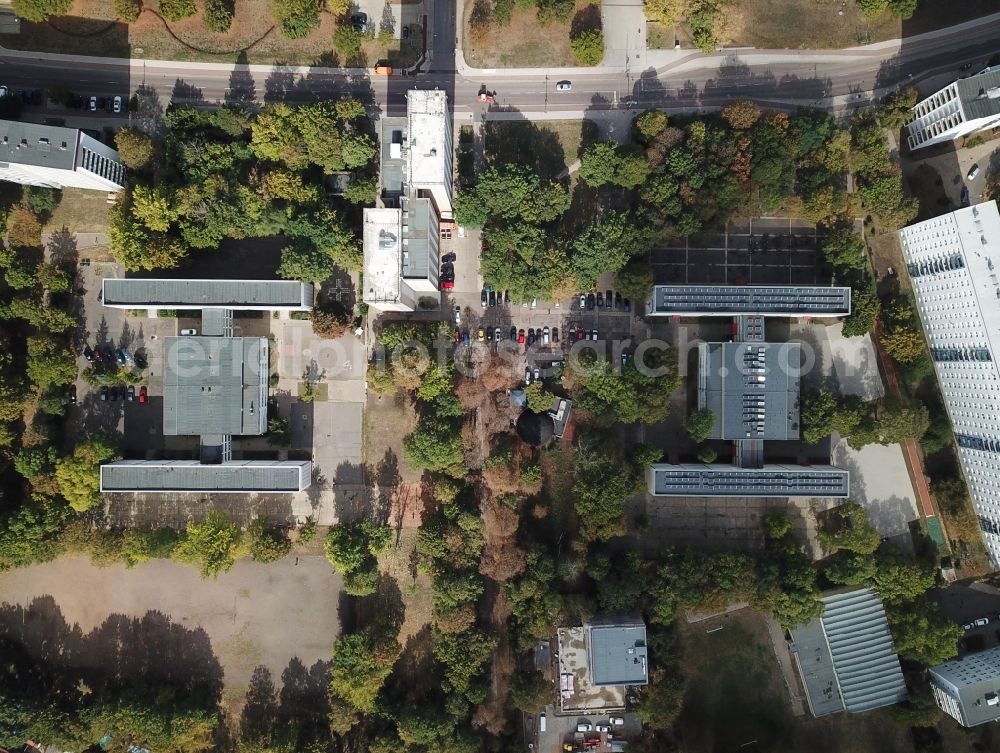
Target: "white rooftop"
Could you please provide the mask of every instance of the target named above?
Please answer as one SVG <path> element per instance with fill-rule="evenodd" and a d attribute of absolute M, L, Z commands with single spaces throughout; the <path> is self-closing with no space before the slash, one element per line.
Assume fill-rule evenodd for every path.
<path fill-rule="evenodd" d="M 401 251 L 400 247 L 401 229 L 401 210 L 397 208 L 365 208 L 363 214 L 363 240 L 364 260 L 363 281 L 364 287 L 362 299 L 368 303 L 397 302 L 400 298 Z"/>
<path fill-rule="evenodd" d="M 407 183 L 414 187 L 443 184 L 451 180 L 448 149 L 447 134 L 449 129 L 447 99 L 446 92 L 439 90 L 408 90 L 407 95 L 407 132 L 409 157 Z"/>

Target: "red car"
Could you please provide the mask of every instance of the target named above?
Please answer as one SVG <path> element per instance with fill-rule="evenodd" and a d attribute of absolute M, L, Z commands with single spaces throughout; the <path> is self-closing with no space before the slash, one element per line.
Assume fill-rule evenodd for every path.
<path fill-rule="evenodd" d="M 580 341 L 585 339 L 586 331 L 584 328 L 581 328 L 577 330 L 577 340 Z"/>
<path fill-rule="evenodd" d="M 525 331 L 523 328 L 518 330 L 517 340 L 518 344 L 525 344 Z"/>
<path fill-rule="evenodd" d="M 442 281 L 440 284 L 440 288 L 443 290 L 449 290 L 454 288 L 454 282 L 449 280 L 447 281 Z"/>
<path fill-rule="evenodd" d="M 139 391 L 138 398 L 138 404 L 145 404 L 147 401 L 147 386 L 141 386 Z"/>

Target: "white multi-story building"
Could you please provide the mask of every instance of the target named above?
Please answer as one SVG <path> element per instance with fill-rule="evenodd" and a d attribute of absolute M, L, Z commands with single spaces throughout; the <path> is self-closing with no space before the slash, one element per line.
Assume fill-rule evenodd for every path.
<path fill-rule="evenodd" d="M 1000 359 L 1000 213 L 995 202 L 991 201 L 953 212 L 900 230 L 899 234 L 920 315 L 947 409 L 955 432 L 958 452 L 991 561 L 1000 566 Z"/>
<path fill-rule="evenodd" d="M 453 186 L 453 154 L 452 125 L 448 110 L 447 94 L 440 90 L 408 90 L 407 95 L 407 182 L 410 190 L 428 193 L 433 199 L 440 215 L 445 218 L 451 218 L 453 210 L 452 202 Z"/>
<path fill-rule="evenodd" d="M 912 110 L 912 119 L 906 124 L 908 144 L 911 150 L 949 141 L 982 130 L 1000 125 L 1000 67 L 991 67 L 983 70 L 976 74 L 953 82 L 915 105 Z"/>
<path fill-rule="evenodd" d="M 933 696 L 939 707 L 965 727 L 971 727 L 1000 719 L 1000 645 L 995 647 L 932 667 L 928 671 Z"/>
<path fill-rule="evenodd" d="M 126 171 L 116 151 L 77 129 L 0 120 L 0 179 L 21 184 L 54 188 L 71 187 L 104 191 L 118 191 L 124 186 Z"/>

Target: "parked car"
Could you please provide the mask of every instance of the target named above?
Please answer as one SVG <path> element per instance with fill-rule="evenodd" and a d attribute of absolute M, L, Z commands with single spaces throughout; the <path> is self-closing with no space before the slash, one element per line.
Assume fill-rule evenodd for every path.
<path fill-rule="evenodd" d="M 568 80 L 564 80 L 556 83 L 555 88 L 557 92 L 567 92 L 572 90 L 572 83 Z"/>
<path fill-rule="evenodd" d="M 525 376 L 524 380 L 526 385 L 530 385 L 532 380 L 532 374 L 530 368 L 526 367 L 525 372 Z"/>
<path fill-rule="evenodd" d="M 461 330 L 456 326 L 454 333 L 454 343 L 456 347 L 460 345 L 461 341 Z"/>
<path fill-rule="evenodd" d="M 485 337 L 487 341 L 492 343 L 493 341 L 494 330 L 491 328 L 487 328 L 485 332 Z"/>
<path fill-rule="evenodd" d="M 596 342 L 599 338 L 599 333 L 597 329 L 596 328 L 592 330 L 591 331 L 591 340 Z"/>
<path fill-rule="evenodd" d="M 622 297 L 620 292 L 615 292 L 614 307 L 616 310 L 620 310 L 622 306 Z"/>
<path fill-rule="evenodd" d="M 976 64 L 972 62 L 968 62 L 960 66 L 960 70 L 963 71 L 969 70 Z"/>
<path fill-rule="evenodd" d="M 454 311 L 454 317 L 456 326 L 461 324 L 461 306 L 456 305 Z"/>
<path fill-rule="evenodd" d="M 611 308 L 613 305 L 613 290 L 607 290 L 605 294 L 606 307 Z"/>
<path fill-rule="evenodd" d="M 576 727 L 576 732 L 588 732 L 593 730 L 593 725 L 589 723 L 578 723 Z"/>
<path fill-rule="evenodd" d="M 481 304 L 482 308 L 486 308 L 488 304 L 488 294 L 485 288 L 481 291 Z"/>
<path fill-rule="evenodd" d="M 536 338 L 535 330 L 533 328 L 529 328 L 527 338 L 527 344 L 530 348 L 530 346 L 534 345 Z"/>
<path fill-rule="evenodd" d="M 457 259 L 457 255 L 453 252 L 443 255 L 441 261 L 447 263 L 454 263 Z"/>
<path fill-rule="evenodd" d="M 139 349 L 134 355 L 134 362 L 137 368 L 144 369 L 148 366 L 146 357 L 145 352 Z"/>
<path fill-rule="evenodd" d="M 462 340 L 463 344 L 468 345 L 470 342 L 470 336 L 468 330 L 463 330 L 462 335 Z"/>
<path fill-rule="evenodd" d="M 180 336 L 196 336 L 198 333 L 197 329 L 190 328 L 188 329 L 184 329 L 180 330 Z"/>
<path fill-rule="evenodd" d="M 604 296 L 602 292 L 598 291 L 596 295 L 596 306 L 601 309 L 604 305 Z"/>
<path fill-rule="evenodd" d="M 586 304 L 588 305 L 586 306 L 588 310 L 593 310 L 595 307 L 595 303 L 596 299 L 593 293 L 587 294 Z"/>
<path fill-rule="evenodd" d="M 531 309 L 536 309 L 538 304 L 537 298 L 533 298 L 531 301 L 530 306 Z"/>
<path fill-rule="evenodd" d="M 629 359 L 629 355 L 627 352 L 623 351 L 621 354 L 621 364 L 623 367 L 627 365 Z"/>
<path fill-rule="evenodd" d="M 117 401 L 118 397 L 118 391 L 116 386 L 111 386 L 109 389 L 109 399 L 112 401 Z"/>
<path fill-rule="evenodd" d="M 624 723 L 624 718 L 620 717 L 610 717 L 609 720 L 610 724 L 614 726 L 623 726 L 625 722 Z"/>
<path fill-rule="evenodd" d="M 510 331 L 510 341 L 516 343 L 518 340 L 518 334 L 516 326 L 511 326 Z"/>
<path fill-rule="evenodd" d="M 70 385 L 68 393 L 68 400 L 70 405 L 77 405 L 77 389 L 75 385 Z"/>
<path fill-rule="evenodd" d="M 145 404 L 147 401 L 147 388 L 144 384 L 143 386 L 141 386 L 139 391 L 138 400 L 139 404 Z"/>
<path fill-rule="evenodd" d="M 95 360 L 94 352 L 89 345 L 86 345 L 83 352 L 84 357 L 89 363 L 93 363 Z"/>
<path fill-rule="evenodd" d="M 982 627 L 987 625 L 990 621 L 988 617 L 977 618 L 974 622 L 975 627 Z"/>
<path fill-rule="evenodd" d="M 497 344 L 502 340 L 502 334 L 500 326 L 496 326 L 494 330 L 494 340 Z"/>
<path fill-rule="evenodd" d="M 525 344 L 525 331 L 523 328 L 518 330 L 517 342 L 522 345 Z"/>
<path fill-rule="evenodd" d="M 113 112 L 117 114 L 122 111 L 123 100 L 121 96 L 115 96 L 113 99 Z"/>
<path fill-rule="evenodd" d="M 129 385 L 127 389 L 127 394 L 126 394 L 128 402 L 135 402 L 136 392 L 134 385 Z"/>
<path fill-rule="evenodd" d="M 0 98 L 4 97 L 8 95 L 8 88 L 5 86 L 0 85 Z"/>
<path fill-rule="evenodd" d="M 116 352 L 116 359 L 119 364 L 123 366 L 127 364 L 130 360 L 128 352 L 125 348 L 118 348 Z"/>
<path fill-rule="evenodd" d="M 577 341 L 581 341 L 588 338 L 587 330 L 581 327 L 581 328 L 577 330 L 577 338 L 576 336 Z"/>
<path fill-rule="evenodd" d="M 602 733 L 611 733 L 611 726 L 608 724 L 595 724 L 595 731 Z"/>
<path fill-rule="evenodd" d="M 974 164 L 970 169 L 967 175 L 967 180 L 973 180 L 978 176 L 980 172 L 980 168 L 978 164 Z"/>
<path fill-rule="evenodd" d="M 480 327 L 477 332 L 477 339 L 479 342 L 483 342 L 485 338 L 485 333 L 484 328 Z"/>
<path fill-rule="evenodd" d="M 105 346 L 102 351 L 102 357 L 106 365 L 110 365 L 114 364 L 116 359 L 115 354 L 111 346 Z"/>
<path fill-rule="evenodd" d="M 490 291 L 488 294 L 488 307 L 496 307 L 496 296 L 494 291 Z"/>
<path fill-rule="evenodd" d="M 960 198 L 960 202 L 962 207 L 968 207 L 970 204 L 970 197 L 969 190 L 967 186 L 963 185 L 961 192 Z"/>
<path fill-rule="evenodd" d="M 100 391 L 100 401 L 107 401 L 109 398 L 109 390 L 107 386 L 103 386 Z"/>
<path fill-rule="evenodd" d="M 510 304 L 510 297 L 509 290 L 505 290 L 504 293 L 504 304 L 509 306 Z"/>
<path fill-rule="evenodd" d="M 576 324 L 571 324 L 568 331 L 568 342 L 572 343 L 576 341 Z"/>
<path fill-rule="evenodd" d="M 351 22 L 353 27 L 358 33 L 366 33 L 368 18 L 366 13 L 358 13 L 351 16 Z"/>
<path fill-rule="evenodd" d="M 580 309 L 583 310 L 586 308 L 586 304 L 587 298 L 585 293 L 581 293 L 579 297 L 579 301 Z"/>
<path fill-rule="evenodd" d="M 540 381 L 541 379 L 541 372 L 539 367 L 535 367 L 533 371 L 533 377 L 534 381 Z"/>
<path fill-rule="evenodd" d="M 96 112 L 98 105 L 97 97 L 92 95 L 89 99 L 89 111 Z"/>

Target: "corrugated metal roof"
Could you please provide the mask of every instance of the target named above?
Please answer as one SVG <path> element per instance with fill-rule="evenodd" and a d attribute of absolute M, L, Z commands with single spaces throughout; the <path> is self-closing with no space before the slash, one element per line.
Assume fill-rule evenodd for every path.
<path fill-rule="evenodd" d="M 199 337 L 167 337 L 164 344 L 163 431 L 165 435 L 260 435 L 266 430 L 267 353 L 268 345 L 266 338 Z"/>
<path fill-rule="evenodd" d="M 760 314 L 766 316 L 837 316 L 850 314 L 851 289 L 847 287 L 798 286 L 679 285 L 656 285 L 653 289 L 653 314 L 690 314 L 715 315 Z"/>
<path fill-rule="evenodd" d="M 956 85 L 961 101 L 963 111 L 967 120 L 973 120 L 1000 114 L 1000 67 L 995 67 L 983 71 L 975 75 L 956 81 Z"/>
<path fill-rule="evenodd" d="M 817 716 L 836 711 L 838 697 L 846 710 L 855 713 L 898 703 L 906 698 L 907 693 L 898 657 L 895 652 L 883 605 L 875 593 L 866 588 L 862 588 L 823 596 L 824 612 L 819 619 L 791 631 L 810 698 L 810 706 Z M 837 697 L 829 692 L 822 649 L 817 644 L 817 628 L 821 628 L 832 662 L 832 670 L 836 680 Z M 817 655 L 821 665 L 812 664 Z M 809 676 L 810 666 L 814 677 Z"/>
<path fill-rule="evenodd" d="M 120 278 L 104 279 L 103 294 L 103 303 L 108 306 L 180 308 L 199 308 L 212 307 L 250 309 L 256 308 L 263 309 L 275 307 L 302 308 L 311 307 L 313 296 L 313 284 L 291 280 L 217 280 Z"/>
<path fill-rule="evenodd" d="M 242 492 L 296 492 L 308 486 L 311 478 L 311 461 L 231 461 L 223 464 L 205 465 L 195 461 L 155 461 L 127 460 L 101 466 L 101 492 L 108 492 Z"/>
<path fill-rule="evenodd" d="M 77 129 L 4 120 L 0 120 L 0 161 L 68 170 L 74 170 L 79 130 Z"/>

